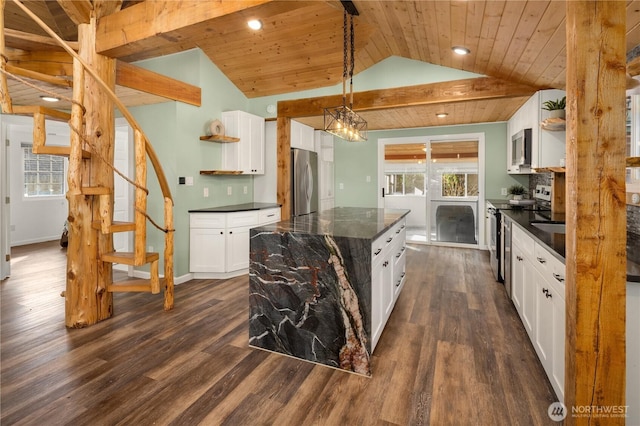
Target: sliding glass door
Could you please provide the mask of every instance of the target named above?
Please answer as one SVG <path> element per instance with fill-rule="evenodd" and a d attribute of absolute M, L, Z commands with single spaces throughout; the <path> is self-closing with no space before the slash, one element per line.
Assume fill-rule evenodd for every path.
<path fill-rule="evenodd" d="M 484 178 L 481 169 L 484 134 L 473 134 L 436 137 L 430 137 L 387 139 L 380 140 L 380 154 L 383 158 L 380 163 L 383 191 L 380 206 L 386 208 L 410 209 L 411 212 L 407 218 L 407 238 L 408 242 L 471 246 L 478 246 L 483 224 L 479 217 L 479 202 L 482 198 Z"/>

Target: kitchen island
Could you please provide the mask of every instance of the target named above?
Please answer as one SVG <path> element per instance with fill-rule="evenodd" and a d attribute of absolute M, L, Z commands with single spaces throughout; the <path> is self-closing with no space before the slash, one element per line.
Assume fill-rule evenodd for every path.
<path fill-rule="evenodd" d="M 251 346 L 288 355 L 309 361 L 365 375 L 371 375 L 370 358 L 405 281 L 405 220 L 409 210 L 400 210 L 357 208 L 336 208 L 252 229 L 250 237 L 249 300 L 250 307 L 249 342 Z"/>

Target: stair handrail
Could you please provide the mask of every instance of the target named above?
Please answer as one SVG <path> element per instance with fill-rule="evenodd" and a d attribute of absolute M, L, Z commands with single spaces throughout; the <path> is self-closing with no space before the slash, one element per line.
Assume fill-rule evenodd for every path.
<path fill-rule="evenodd" d="M 11 0 L 17 5 L 30 17 L 46 32 L 68 53 L 81 64 L 85 70 L 89 73 L 104 91 L 133 128 L 141 133 L 144 138 L 145 144 L 145 150 L 157 176 L 162 193 L 164 198 L 169 198 L 173 204 L 173 200 L 167 180 L 156 153 L 141 127 L 127 108 L 120 100 L 115 93 L 81 57 L 45 23 L 19 0 Z M 166 232 L 172 230 L 164 230 Z"/>

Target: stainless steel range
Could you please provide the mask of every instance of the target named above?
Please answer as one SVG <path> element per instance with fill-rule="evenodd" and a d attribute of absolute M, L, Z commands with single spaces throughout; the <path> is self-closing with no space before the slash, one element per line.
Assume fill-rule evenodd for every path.
<path fill-rule="evenodd" d="M 537 185 L 536 188 L 533 201 L 528 201 L 520 202 L 513 200 L 487 200 L 487 217 L 491 218 L 490 240 L 489 245 L 491 267 L 497 281 L 501 282 L 505 282 L 505 276 L 510 277 L 510 270 L 504 270 L 510 267 L 508 260 L 511 245 L 510 234 L 510 229 L 504 229 L 507 225 L 502 219 L 501 210 L 521 210 L 547 212 L 551 210 L 550 204 L 551 198 L 551 186 L 545 185 Z M 510 292 L 510 282 L 505 283 L 508 292 Z M 505 253 L 507 257 L 505 260 Z"/>

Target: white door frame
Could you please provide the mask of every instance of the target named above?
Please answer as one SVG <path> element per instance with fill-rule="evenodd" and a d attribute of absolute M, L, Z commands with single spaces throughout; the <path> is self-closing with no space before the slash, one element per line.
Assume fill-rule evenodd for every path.
<path fill-rule="evenodd" d="M 479 132 L 477 133 L 465 133 L 441 135 L 431 135 L 411 137 L 385 138 L 378 140 L 378 180 L 379 184 L 378 195 L 378 208 L 384 208 L 384 199 L 381 195 L 385 185 L 384 168 L 384 155 L 385 145 L 390 144 L 423 143 L 430 145 L 433 142 L 439 142 L 461 140 L 478 140 L 478 184 L 479 188 L 477 212 L 478 240 L 477 248 L 486 247 L 485 234 L 485 221 L 480 218 L 484 218 L 485 204 L 485 132 Z M 427 233 L 430 233 L 430 214 L 431 206 L 429 202 L 430 194 L 427 192 Z M 459 245 L 454 243 L 449 243 L 446 245 L 455 246 Z M 430 237 L 426 240 L 430 244 Z M 460 246 L 469 247 L 465 244 Z"/>
<path fill-rule="evenodd" d="M 119 162 L 118 158 L 114 155 L 114 166 L 126 176 L 131 178 L 134 174 L 133 131 L 125 118 L 116 118 L 115 123 L 115 128 L 127 128 L 127 136 L 126 140 L 121 140 L 117 139 L 117 132 L 114 131 L 114 151 L 120 143 L 126 143 L 124 155 L 126 164 Z M 118 217 L 113 220 L 124 221 L 132 221 L 134 204 L 132 201 L 134 198 L 134 187 L 128 183 L 124 184 L 125 192 L 119 193 L 116 183 L 120 178 L 116 173 L 114 176 L 114 216 L 118 213 Z M 123 234 L 114 234 L 114 249 L 121 251 L 129 251 L 133 244 L 133 232 L 128 232 Z M 128 272 L 128 276 L 134 276 L 134 266 L 114 264 L 114 269 Z M 116 238 L 121 236 L 126 238 L 118 238 L 118 247 L 116 247 Z"/>

